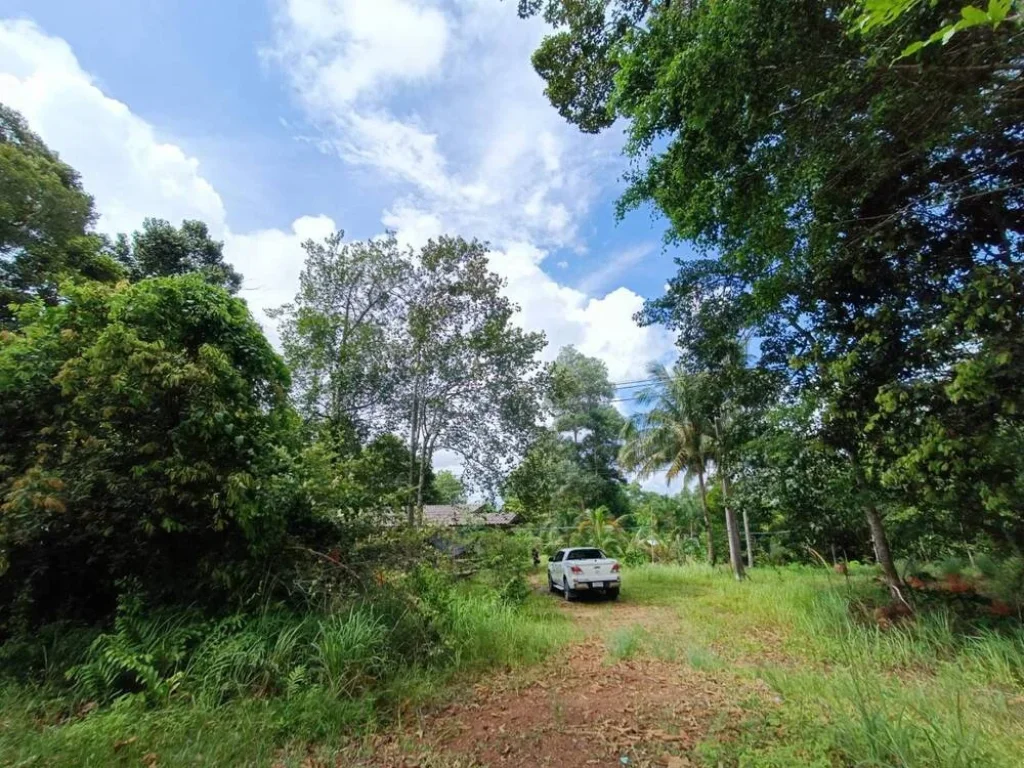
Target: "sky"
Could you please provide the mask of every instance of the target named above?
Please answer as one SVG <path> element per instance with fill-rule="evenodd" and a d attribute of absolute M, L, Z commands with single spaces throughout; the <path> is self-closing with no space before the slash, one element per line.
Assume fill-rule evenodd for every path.
<path fill-rule="evenodd" d="M 343 229 L 349 238 L 368 238 L 393 229 L 401 242 L 416 246 L 441 233 L 484 239 L 492 245 L 491 268 L 509 281 L 505 292 L 522 307 L 521 324 L 548 335 L 547 359 L 568 343 L 606 363 L 613 382 L 643 379 L 649 361 L 673 359 L 673 337 L 662 327 L 640 328 L 631 319 L 646 297 L 659 296 L 680 252 L 664 245 L 665 222 L 646 209 L 617 222 L 613 211 L 628 164 L 621 154 L 624 137 L 620 126 L 593 137 L 565 123 L 543 96 L 543 83 L 530 66 L 530 55 L 547 30 L 539 20 L 518 20 L 515 0 L 89 0 L 0 0 L 0 100 L 23 113 L 35 131 L 80 173 L 100 212 L 98 228 L 109 233 L 136 230 L 145 217 L 203 220 L 225 245 L 225 258 L 246 276 L 241 293 L 273 342 L 277 332 L 263 310 L 292 300 L 302 265 L 301 242 Z M 653 477 L 646 486 L 665 491 L 664 482 Z"/>

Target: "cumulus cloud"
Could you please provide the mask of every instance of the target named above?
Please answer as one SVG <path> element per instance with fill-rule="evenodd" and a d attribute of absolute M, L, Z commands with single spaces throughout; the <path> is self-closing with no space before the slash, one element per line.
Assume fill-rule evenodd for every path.
<path fill-rule="evenodd" d="M 104 94 L 89 74 L 83 71 L 67 42 L 46 34 L 29 21 L 0 21 L 0 92 L 5 102 L 22 113 L 35 131 L 71 165 L 81 173 L 84 187 L 95 196 L 100 230 L 110 234 L 138 229 L 146 216 L 163 218 L 175 223 L 188 218 L 205 220 L 214 236 L 225 240 L 225 258 L 246 276 L 241 293 L 273 341 L 277 338 L 275 325 L 264 312 L 294 298 L 304 255 L 300 244 L 308 239 L 322 239 L 335 230 L 335 221 L 325 216 L 304 216 L 295 221 L 288 232 L 273 228 L 240 235 L 230 230 L 223 202 L 211 184 L 201 174 L 199 163 L 178 146 L 158 139 L 155 129 L 135 114 L 124 104 Z"/>
<path fill-rule="evenodd" d="M 539 23 L 519 22 L 510 4 L 470 0 L 455 2 L 344 0 L 281 0 L 277 6 L 275 42 L 264 54 L 287 75 L 298 103 L 323 134 L 319 145 L 350 163 L 369 166 L 395 180 L 395 207 L 420 209 L 428 214 L 444 213 L 447 223 L 463 233 L 498 242 L 525 236 L 545 246 L 577 245 L 577 222 L 599 190 L 600 165 L 617 156 L 605 138 L 583 137 L 562 122 L 541 96 L 543 85 L 528 63 L 543 29 Z M 393 29 L 395 34 L 369 35 L 366 30 Z"/>
<path fill-rule="evenodd" d="M 566 343 L 605 360 L 613 379 L 640 376 L 649 360 L 669 356 L 673 345 L 664 330 L 638 328 L 631 318 L 644 299 L 613 282 L 654 247 L 646 243 L 616 255 L 575 289 L 559 283 L 542 268 L 550 252 L 560 247 L 579 247 L 578 224 L 604 186 L 617 177 L 617 138 L 586 137 L 564 123 L 542 96 L 543 85 L 528 61 L 544 30 L 543 25 L 518 21 L 511 5 L 482 0 L 364 3 L 353 0 L 289 0 L 278 5 L 275 45 L 267 54 L 284 71 L 309 120 L 322 130 L 322 146 L 349 163 L 371 167 L 395 181 L 395 200 L 382 215 L 382 224 L 396 231 L 403 242 L 416 246 L 445 231 L 492 242 L 492 267 L 508 280 L 507 294 L 522 306 L 522 325 L 548 334 L 550 358 Z M 396 35 L 371 36 L 365 31 L 380 29 L 373 17 L 395 26 Z M 373 64 L 397 56 L 393 67 Z M 390 88 L 362 86 L 387 81 Z M 408 33 L 425 19 L 422 32 Z M 365 61 L 357 54 L 372 49 Z M 324 83 L 345 84 L 325 89 Z M 409 96 L 413 85 L 419 98 Z M 407 61 L 407 48 L 416 53 Z"/>
<path fill-rule="evenodd" d="M 418 0 L 282 0 L 276 18 L 275 44 L 266 56 L 285 72 L 310 121 L 322 131 L 322 144 L 344 162 L 369 167 L 394 181 L 394 200 L 381 215 L 381 223 L 415 246 L 445 231 L 491 241 L 492 267 L 508 281 L 507 294 L 522 307 L 521 324 L 549 336 L 548 358 L 568 343 L 605 361 L 613 381 L 642 377 L 647 361 L 672 355 L 672 340 L 662 328 L 638 328 L 631 319 L 644 300 L 634 292 L 614 284 L 639 251 L 624 251 L 576 287 L 561 284 L 543 270 L 550 253 L 562 247 L 580 248 L 577 227 L 605 183 L 615 178 L 615 155 L 601 139 L 582 136 L 563 124 L 541 95 L 542 85 L 527 63 L 541 31 L 536 25 L 517 23 L 509 3 L 468 0 L 442 6 Z M 225 243 L 225 255 L 246 277 L 242 293 L 273 339 L 276 335 L 263 310 L 290 301 L 296 290 L 304 239 L 322 239 L 338 225 L 326 216 L 300 216 L 289 228 L 233 233 L 222 198 L 202 174 L 199 162 L 120 102 L 103 92 L 66 43 L 26 21 L 0 21 L 0 90 L 4 101 L 23 113 L 42 138 L 82 173 L 85 186 L 95 196 L 102 230 L 111 233 L 139 228 L 144 217 L 203 219 Z M 412 89 L 421 95 L 419 112 L 394 97 Z"/>
<path fill-rule="evenodd" d="M 243 271 L 245 279 L 240 295 L 246 299 L 256 319 L 262 324 L 270 339 L 276 344 L 279 340 L 275 322 L 267 316 L 266 311 L 292 301 L 296 293 L 305 255 L 301 245 L 308 240 L 320 241 L 337 230 L 336 223 L 328 216 L 303 216 L 294 221 L 289 232 L 276 229 L 262 230 L 245 234 L 228 234 L 224 250 L 225 259 Z"/>
<path fill-rule="evenodd" d="M 285 0 L 280 4 L 276 22 L 278 27 L 276 45 L 263 53 L 287 67 L 303 100 L 311 109 L 343 115 L 357 100 L 394 85 L 424 80 L 436 75 L 445 53 L 448 36 L 448 22 L 441 10 L 415 0 Z"/>
<path fill-rule="evenodd" d="M 198 161 L 173 144 L 159 140 L 151 126 L 131 112 L 127 105 L 105 95 L 79 64 L 70 47 L 61 39 L 49 36 L 29 21 L 0 21 L 0 93 L 4 102 L 21 112 L 35 131 L 82 175 L 84 186 L 95 198 L 102 230 L 110 232 L 127 231 L 140 227 L 144 216 L 159 216 L 175 221 L 192 217 L 205 220 L 216 237 L 226 233 L 226 215 L 221 197 L 201 174 Z"/>

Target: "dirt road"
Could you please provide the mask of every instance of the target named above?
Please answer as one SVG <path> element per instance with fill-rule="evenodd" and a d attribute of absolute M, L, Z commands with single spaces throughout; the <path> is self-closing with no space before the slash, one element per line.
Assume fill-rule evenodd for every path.
<path fill-rule="evenodd" d="M 710 735 L 725 740 L 740 726 L 741 712 L 736 702 L 756 696 L 770 704 L 770 693 L 751 680 L 738 677 L 721 668 L 701 669 L 688 659 L 656 658 L 657 654 L 632 652 L 632 637 L 654 638 L 647 645 L 657 647 L 657 635 L 671 633 L 681 620 L 675 611 L 665 607 L 632 604 L 625 591 L 620 602 L 585 601 L 559 604 L 581 630 L 580 639 L 567 645 L 545 663 L 528 669 L 498 673 L 483 680 L 445 709 L 432 712 L 397 733 L 377 738 L 367 765 L 387 767 L 466 768 L 473 766 L 558 766 L 562 768 L 585 768 L 591 766 L 661 766 L 679 768 L 696 764 L 691 759 L 693 748 Z"/>

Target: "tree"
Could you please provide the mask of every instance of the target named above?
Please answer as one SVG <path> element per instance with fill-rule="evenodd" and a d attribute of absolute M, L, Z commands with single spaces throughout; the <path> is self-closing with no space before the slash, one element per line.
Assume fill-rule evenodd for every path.
<path fill-rule="evenodd" d="M 341 231 L 320 243 L 308 241 L 302 245 L 307 255 L 294 301 L 269 313 L 278 319 L 284 355 L 293 373 L 294 393 L 300 411 L 310 423 L 324 423 L 352 446 L 372 434 L 397 428 L 403 421 L 391 406 L 398 395 L 405 330 L 404 326 L 413 276 L 412 255 L 399 249 L 395 235 L 344 244 Z"/>
<path fill-rule="evenodd" d="M 550 368 L 547 404 L 554 418 L 553 430 L 566 439 L 579 469 L 574 479 L 581 508 L 603 506 L 617 512 L 624 511 L 623 487 L 624 478 L 616 465 L 624 419 L 611 402 L 615 392 L 608 378 L 607 368 L 602 361 L 582 354 L 572 346 L 563 347 Z"/>
<path fill-rule="evenodd" d="M 863 559 L 871 553 L 870 541 L 865 534 L 861 513 L 849 503 L 858 493 L 849 462 L 819 438 L 815 422 L 817 408 L 813 401 L 806 400 L 793 403 L 780 403 L 762 414 L 750 438 L 741 446 L 735 460 L 739 468 L 733 483 L 734 503 L 742 509 L 752 508 L 766 524 L 765 528 L 772 541 L 790 551 L 808 554 L 808 547 L 821 554 L 833 553 L 835 558 Z"/>
<path fill-rule="evenodd" d="M 113 248 L 116 259 L 123 264 L 132 280 L 136 281 L 150 277 L 169 276 L 198 273 L 211 284 L 221 286 L 233 294 L 238 292 L 242 282 L 242 276 L 223 260 L 223 243 L 210 238 L 206 224 L 196 220 L 184 220 L 180 228 L 176 228 L 165 220 L 146 218 L 141 231 L 136 231 L 130 239 L 124 234 L 119 236 Z"/>
<path fill-rule="evenodd" d="M 65 163 L 32 132 L 20 114 L 0 103 L 0 327 L 12 325 L 15 316 L 7 306 L 39 298 L 51 304 L 56 302 L 58 283 L 65 272 L 94 279 L 113 280 L 120 274 L 116 264 L 103 254 L 103 240 L 89 232 L 96 218 L 91 197 L 83 190 L 78 173 Z"/>
<path fill-rule="evenodd" d="M 1019 152 L 1021 35 L 956 35 L 946 46 L 918 49 L 913 63 L 896 62 L 913 42 L 927 39 L 959 3 L 922 3 L 895 26 L 877 34 L 850 34 L 844 2 L 756 0 L 680 3 L 613 2 L 609 8 L 553 0 L 520 4 L 523 12 L 542 12 L 561 29 L 543 42 L 534 59 L 557 108 L 586 131 L 604 127 L 620 116 L 629 124 L 628 150 L 638 161 L 621 209 L 654 202 L 672 222 L 672 236 L 699 244 L 707 258 L 681 263 L 665 297 L 650 303 L 640 319 L 678 329 L 680 346 L 689 350 L 745 330 L 760 338 L 760 364 L 787 374 L 791 386 L 816 398 L 823 408 L 821 438 L 851 464 L 879 562 L 890 584 L 899 587 L 879 504 L 889 488 L 944 487 L 941 464 L 965 465 L 970 450 L 1014 432 L 1020 392 L 1007 385 L 1015 371 L 1021 318 L 1021 235 L 1024 230 L 1024 156 Z M 991 468 L 1000 490 L 958 489 L 963 509 L 984 507 L 986 497 L 1011 498 L 1016 474 Z M 1011 541 L 1020 535 L 1004 516 L 987 511 L 980 516 Z M 958 405 L 983 403 L 983 415 L 969 423 Z M 910 463 L 915 471 L 898 479 L 889 471 Z M 957 457 L 951 462 L 923 459 L 947 452 Z"/>
<path fill-rule="evenodd" d="M 212 602 L 225 597 L 246 580 L 264 578 L 267 563 L 283 561 L 284 536 L 297 509 L 287 489 L 294 422 L 286 401 L 289 374 L 243 303 L 194 275 L 106 286 L 96 283 L 64 284 L 60 306 L 29 303 L 19 309 L 19 331 L 0 333 L 0 614 L 5 625 L 15 612 L 27 621 L 64 616 L 87 618 L 108 615 L 124 578 L 134 580 L 155 599 Z"/>
<path fill-rule="evenodd" d="M 621 551 L 624 538 L 624 533 L 620 522 L 605 507 L 599 507 L 591 510 L 587 510 L 581 515 L 577 525 L 577 540 L 580 545 L 593 546 L 603 550 L 608 554 L 614 556 Z"/>
<path fill-rule="evenodd" d="M 439 504 L 454 505 L 466 504 L 466 491 L 460 479 L 449 470 L 442 470 L 435 475 L 432 483 L 433 495 Z"/>
<path fill-rule="evenodd" d="M 443 236 L 429 242 L 419 253 L 419 263 L 412 279 L 404 337 L 400 342 L 403 355 L 401 406 L 407 416 L 412 457 L 411 476 L 419 466 L 419 478 L 411 477 L 417 492 L 408 509 L 411 524 L 422 506 L 427 486 L 423 469 L 430 464 L 434 451 L 443 448 L 458 454 L 464 460 L 464 478 L 493 489 L 507 475 L 512 463 L 526 451 L 538 418 L 541 377 L 536 356 L 546 343 L 543 334 L 525 332 L 513 322 L 518 308 L 501 293 L 505 281 L 489 270 L 486 246 L 479 242 Z"/>
<path fill-rule="evenodd" d="M 987 6 L 968 4 L 960 7 L 958 17 L 947 22 L 925 39 L 912 41 L 900 54 L 900 58 L 906 58 L 926 47 L 940 42 L 945 46 L 956 34 L 985 25 L 994 33 L 1003 28 L 1004 33 L 1011 33 L 1013 28 L 1019 28 L 1024 19 L 1020 12 L 1019 0 L 990 0 Z M 909 13 L 921 12 L 925 0 L 861 0 L 859 11 L 851 14 L 858 32 L 869 33 L 894 25 Z"/>
<path fill-rule="evenodd" d="M 670 482 L 681 475 L 697 478 L 706 532 L 707 561 L 715 566 L 716 558 L 707 498 L 706 479 L 711 458 L 713 438 L 702 398 L 696 387 L 696 380 L 680 373 L 672 374 L 661 364 L 652 364 L 647 372 L 654 382 L 637 394 L 638 406 L 642 409 L 631 418 L 624 430 L 625 441 L 619 458 L 625 468 L 644 479 L 660 471 L 665 471 L 666 481 Z"/>

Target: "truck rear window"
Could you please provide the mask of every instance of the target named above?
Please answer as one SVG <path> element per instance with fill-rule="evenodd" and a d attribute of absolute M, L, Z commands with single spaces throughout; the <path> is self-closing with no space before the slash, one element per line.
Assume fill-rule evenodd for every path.
<path fill-rule="evenodd" d="M 601 550 L 595 548 L 593 549 L 575 549 L 570 551 L 567 556 L 566 560 L 579 560 L 600 559 L 604 559 L 605 556 Z"/>

